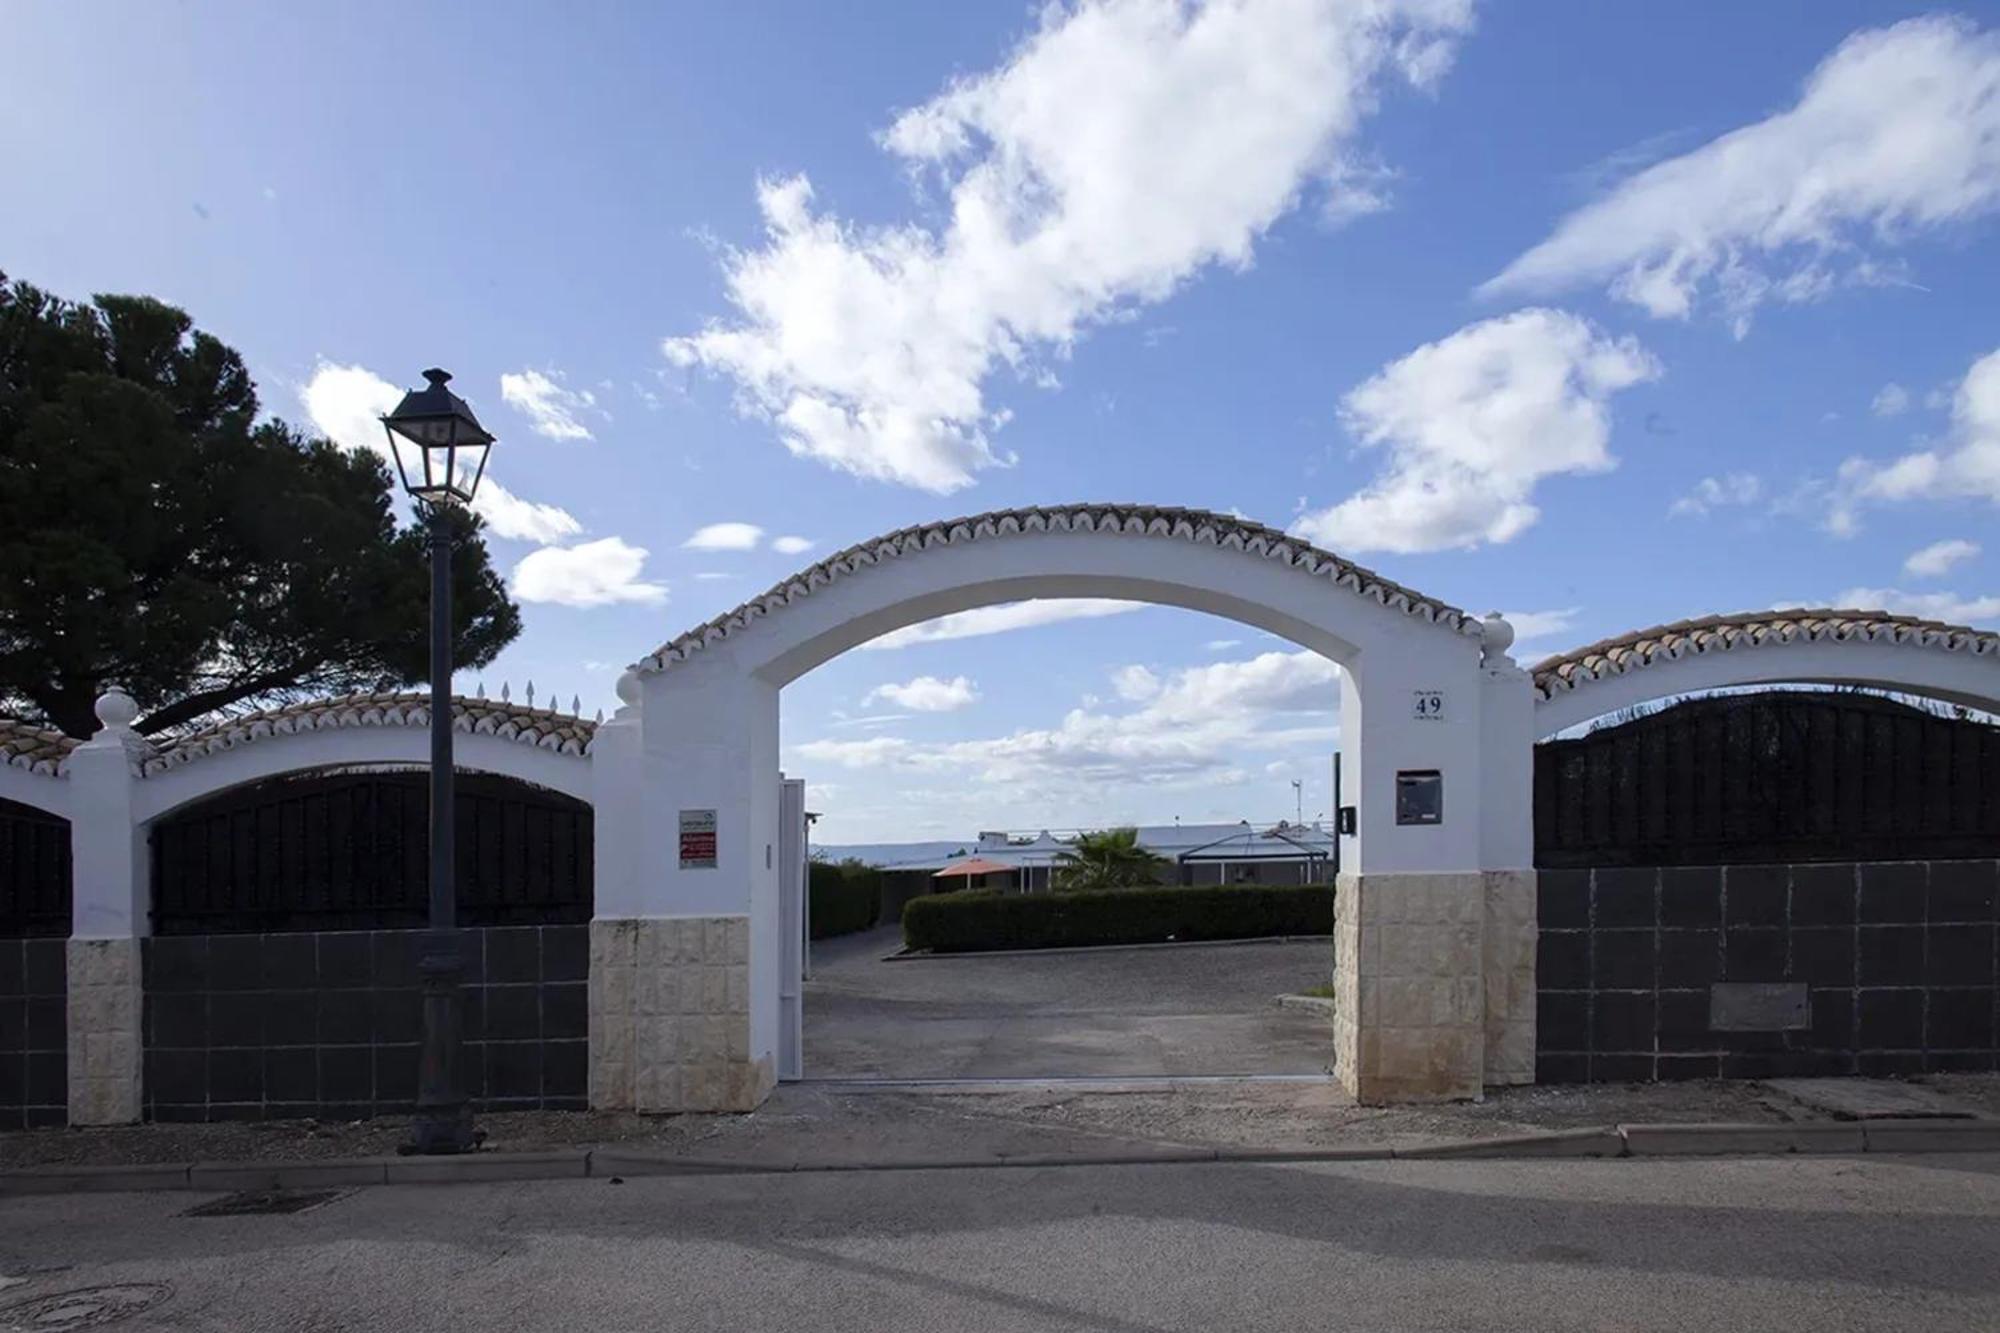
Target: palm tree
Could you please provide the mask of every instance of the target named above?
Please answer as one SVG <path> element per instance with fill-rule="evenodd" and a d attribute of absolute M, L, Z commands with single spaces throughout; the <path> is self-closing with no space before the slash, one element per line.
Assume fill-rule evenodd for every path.
<path fill-rule="evenodd" d="M 1138 844 L 1136 827 L 1123 827 L 1078 835 L 1070 850 L 1058 854 L 1053 886 L 1063 889 L 1096 889 L 1152 886 L 1159 882 L 1158 871 L 1167 861 Z"/>

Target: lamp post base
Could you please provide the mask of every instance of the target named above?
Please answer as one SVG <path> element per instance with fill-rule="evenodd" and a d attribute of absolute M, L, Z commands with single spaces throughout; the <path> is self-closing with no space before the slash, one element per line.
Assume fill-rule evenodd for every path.
<path fill-rule="evenodd" d="M 398 1149 L 404 1155 L 449 1155 L 475 1151 L 486 1136 L 474 1127 L 469 1103 L 458 1091 L 463 1087 L 456 1066 L 461 1050 L 461 984 L 464 964 L 457 930 L 429 932 L 419 964 L 424 1008 L 423 1037 L 417 1112 L 410 1141 Z"/>

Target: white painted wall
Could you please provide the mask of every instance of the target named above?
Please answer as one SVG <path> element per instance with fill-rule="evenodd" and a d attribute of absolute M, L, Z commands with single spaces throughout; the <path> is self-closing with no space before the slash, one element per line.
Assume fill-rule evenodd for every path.
<path fill-rule="evenodd" d="M 18 802 L 67 818 L 69 814 L 71 788 L 65 778 L 52 774 L 37 773 L 0 762 L 0 798 Z"/>
<path fill-rule="evenodd" d="M 1535 707 L 1535 736 L 1539 739 L 1631 706 L 1680 695 L 1746 685 L 1773 684 L 1859 684 L 2000 712 L 2000 655 L 1885 640 L 1828 640 L 1761 643 L 1661 660 L 1554 693 Z"/>

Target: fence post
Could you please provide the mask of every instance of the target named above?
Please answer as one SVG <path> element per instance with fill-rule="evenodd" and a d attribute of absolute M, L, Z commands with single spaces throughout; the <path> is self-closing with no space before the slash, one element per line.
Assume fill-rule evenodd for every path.
<path fill-rule="evenodd" d="M 136 767 L 152 749 L 131 725 L 139 713 L 134 700 L 113 685 L 95 702 L 100 730 L 72 752 L 65 767 L 71 793 L 73 889 L 72 930 L 66 953 L 69 1122 L 75 1126 L 137 1123 L 141 1119 L 143 1051 L 141 938 L 148 932 L 148 868 L 143 834 L 133 814 Z"/>

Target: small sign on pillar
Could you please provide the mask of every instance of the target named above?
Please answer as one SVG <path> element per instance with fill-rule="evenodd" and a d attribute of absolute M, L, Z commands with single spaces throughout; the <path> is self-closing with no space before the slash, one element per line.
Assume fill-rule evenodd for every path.
<path fill-rule="evenodd" d="M 679 813 L 679 861 L 681 869 L 717 868 L 716 810 L 712 809 L 681 809 Z"/>

